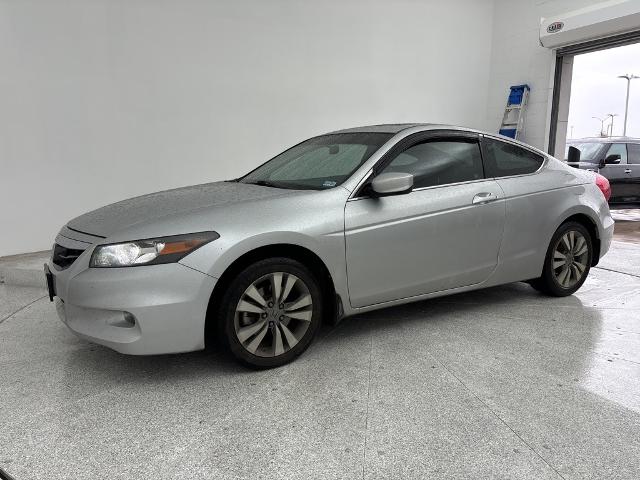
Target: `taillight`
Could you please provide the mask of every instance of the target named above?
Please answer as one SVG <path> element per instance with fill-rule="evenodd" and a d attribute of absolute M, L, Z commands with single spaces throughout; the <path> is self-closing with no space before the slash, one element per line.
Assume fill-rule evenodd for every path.
<path fill-rule="evenodd" d="M 611 188 L 608 179 L 600 174 L 596 173 L 596 184 L 604 195 L 606 201 L 610 201 L 609 200 L 611 196 Z"/>

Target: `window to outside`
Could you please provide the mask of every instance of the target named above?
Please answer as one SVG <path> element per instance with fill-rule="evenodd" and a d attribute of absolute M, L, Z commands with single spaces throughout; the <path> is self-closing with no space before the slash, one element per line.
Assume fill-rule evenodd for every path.
<path fill-rule="evenodd" d="M 545 159 L 542 156 L 512 144 L 486 138 L 484 140 L 486 154 L 485 163 L 485 168 L 487 177 L 500 177 L 527 174 L 533 173 L 539 169 Z"/>
<path fill-rule="evenodd" d="M 344 182 L 377 150 L 388 140 L 392 137 L 392 134 L 382 133 L 346 133 L 344 134 L 333 134 L 312 138 L 282 153 L 242 178 L 240 182 L 269 186 L 277 188 L 300 189 L 323 189 L 332 188 Z"/>
<path fill-rule="evenodd" d="M 483 178 L 482 159 L 478 142 L 452 141 L 431 141 L 415 145 L 401 153 L 384 169 L 382 173 L 394 172 L 409 173 L 414 175 L 414 188 L 433 186 L 474 180 Z"/>
<path fill-rule="evenodd" d="M 621 158 L 620 159 L 620 164 L 627 164 L 627 144 L 612 144 L 607 152 L 607 156 L 619 154 Z"/>
<path fill-rule="evenodd" d="M 575 143 L 567 144 L 566 149 L 565 155 L 565 159 L 569 158 L 568 157 L 568 149 L 570 145 L 576 148 L 580 151 L 580 160 L 588 162 L 595 162 L 599 161 L 599 155 L 604 145 L 605 144 L 600 143 L 590 142 L 584 142 L 582 143 Z"/>
<path fill-rule="evenodd" d="M 640 164 L 640 144 L 627 144 L 628 152 L 628 163 L 631 164 Z"/>

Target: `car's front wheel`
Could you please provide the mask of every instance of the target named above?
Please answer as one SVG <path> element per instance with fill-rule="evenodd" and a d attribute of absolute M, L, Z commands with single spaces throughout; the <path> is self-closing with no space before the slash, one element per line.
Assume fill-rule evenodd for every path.
<path fill-rule="evenodd" d="M 548 248 L 541 278 L 528 282 L 535 288 L 544 293 L 555 296 L 567 296 L 572 294 L 580 288 L 586 279 L 592 263 L 593 247 L 591 236 L 584 226 L 576 222 L 567 222 L 559 227 L 552 239 Z"/>
<path fill-rule="evenodd" d="M 220 309 L 223 334 L 230 350 L 236 358 L 246 365 L 256 368 L 267 368 L 279 366 L 289 362 L 302 353 L 310 344 L 321 321 L 322 315 L 322 296 L 319 284 L 312 272 L 299 262 L 288 258 L 270 258 L 254 263 L 243 270 L 231 283 L 223 296 Z"/>

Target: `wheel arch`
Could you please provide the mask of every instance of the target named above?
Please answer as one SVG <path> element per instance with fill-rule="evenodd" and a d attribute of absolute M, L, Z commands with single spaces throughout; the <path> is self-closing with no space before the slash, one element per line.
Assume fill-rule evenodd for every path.
<path fill-rule="evenodd" d="M 323 260 L 313 251 L 303 246 L 287 243 L 277 243 L 258 247 L 244 253 L 230 263 L 217 281 L 209 300 L 205 321 L 205 344 L 210 341 L 215 333 L 218 319 L 218 309 L 221 298 L 233 279 L 244 269 L 255 262 L 269 258 L 282 257 L 293 259 L 308 267 L 318 280 L 323 293 L 324 311 L 330 312 L 328 318 L 334 321 L 341 316 L 343 310 L 341 297 L 336 292 L 334 280 L 329 269 Z"/>
<path fill-rule="evenodd" d="M 598 263 L 600 258 L 601 242 L 596 221 L 588 215 L 584 213 L 574 213 L 563 220 L 558 227 L 558 228 L 562 225 L 569 222 L 575 222 L 580 224 L 585 227 L 590 234 L 594 251 L 592 258 L 591 266 L 596 266 Z"/>

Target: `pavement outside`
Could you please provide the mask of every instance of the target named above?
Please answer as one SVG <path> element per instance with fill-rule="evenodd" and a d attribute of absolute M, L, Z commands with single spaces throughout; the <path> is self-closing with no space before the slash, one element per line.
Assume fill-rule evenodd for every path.
<path fill-rule="evenodd" d="M 611 212 L 616 223 L 614 236 L 618 240 L 630 242 L 640 242 L 640 208 L 612 209 Z"/>
<path fill-rule="evenodd" d="M 617 242 L 575 295 L 561 299 L 542 296 L 522 282 L 346 318 L 336 327 L 324 327 L 312 347 L 294 363 L 274 370 L 254 372 L 237 365 L 225 352 L 213 351 L 150 357 L 128 357 L 76 338 L 59 321 L 42 288 L 0 284 L 0 467 L 17 479 L 152 479 L 311 478 L 332 479 L 481 478 L 638 479 L 640 475 L 640 246 L 638 238 Z"/>

